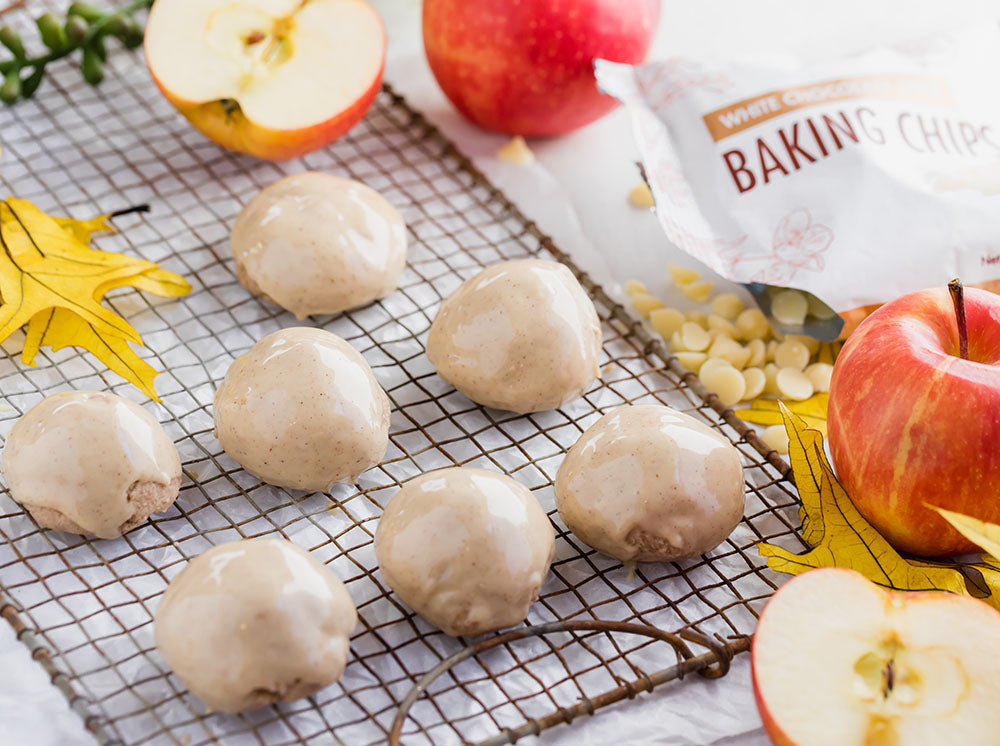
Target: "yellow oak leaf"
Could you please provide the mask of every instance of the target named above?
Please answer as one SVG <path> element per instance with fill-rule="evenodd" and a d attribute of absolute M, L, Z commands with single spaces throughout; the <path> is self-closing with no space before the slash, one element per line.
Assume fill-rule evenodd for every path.
<path fill-rule="evenodd" d="M 141 213 L 150 211 L 149 205 L 142 204 L 114 212 L 101 215 L 85 220 L 81 220 L 68 217 L 51 216 L 56 223 L 83 244 L 88 244 L 93 233 L 100 232 L 117 232 L 108 220 L 112 218 L 132 213 Z"/>
<path fill-rule="evenodd" d="M 975 596 L 1000 609 L 1000 567 L 989 563 L 967 564 L 936 562 L 903 557 L 859 513 L 835 475 L 825 455 L 822 435 L 808 427 L 803 419 L 781 405 L 780 413 L 789 436 L 789 455 L 796 483 L 802 499 L 803 537 L 812 548 L 800 555 L 773 544 L 758 543 L 758 550 L 773 570 L 796 574 L 818 567 L 844 567 L 856 570 L 877 584 L 890 589 L 911 591 L 943 590 Z"/>
<path fill-rule="evenodd" d="M 22 354 L 22 362 L 31 366 L 40 347 L 47 344 L 55 351 L 67 346 L 79 346 L 85 348 L 101 360 L 113 371 L 132 383 L 154 400 L 160 401 L 152 382 L 159 372 L 132 350 L 127 341 L 119 337 L 99 334 L 93 326 L 63 309 L 58 308 L 38 313 L 29 322 Z M 180 297 L 189 292 L 192 287 L 177 274 L 157 268 L 135 277 L 116 281 L 114 285 L 101 288 L 101 295 L 114 287 L 129 285 L 163 297 Z"/>
<path fill-rule="evenodd" d="M 928 505 L 932 509 L 937 512 L 965 537 L 984 550 L 996 560 L 1000 560 L 1000 525 L 980 520 L 967 515 Z"/>
<path fill-rule="evenodd" d="M 811 547 L 819 544 L 824 534 L 823 513 L 821 499 L 822 474 L 811 455 L 823 451 L 823 435 L 815 428 L 801 428 L 789 429 L 786 424 L 786 431 L 789 436 L 789 462 L 796 477 L 796 484 L 802 505 L 799 512 L 802 525 L 801 532 L 802 537 Z M 782 416 L 780 409 L 777 413 Z"/>
<path fill-rule="evenodd" d="M 192 288 L 182 277 L 145 260 L 90 248 L 87 243 L 94 232 L 113 229 L 107 222 L 111 214 L 85 220 L 49 216 L 26 201 L 12 198 L 0 204 L 0 316 L 0 341 L 24 324 L 28 324 L 22 358 L 25 364 L 32 365 L 40 345 L 47 345 L 57 350 L 67 346 L 80 346 L 91 352 L 112 370 L 131 382 L 152 398 L 158 399 L 152 382 L 158 371 L 134 352 L 128 343 L 143 344 L 137 332 L 123 319 L 100 303 L 107 292 L 128 285 L 163 297 L 181 297 Z"/>
<path fill-rule="evenodd" d="M 63 308 L 51 308 L 37 314 L 31 320 L 28 327 L 23 355 L 31 349 L 31 360 L 41 345 L 48 345 L 55 351 L 67 346 L 78 346 L 87 349 L 117 374 L 134 384 L 152 399 L 159 401 L 153 383 L 159 372 L 134 352 L 125 339 L 112 335 L 102 335 L 88 322 Z"/>
<path fill-rule="evenodd" d="M 83 244 L 88 244 L 93 233 L 107 231 L 114 232 L 114 228 L 108 223 L 111 214 L 105 214 L 86 220 L 79 220 L 67 217 L 60 217 L 52 216 L 52 218 L 58 225 Z"/>
<path fill-rule="evenodd" d="M 121 277 L 107 281 L 96 287 L 94 293 L 95 300 L 101 300 L 106 293 L 113 289 L 124 286 L 131 286 L 162 297 L 182 297 L 191 291 L 191 285 L 178 274 L 154 266 L 142 274 L 131 277 Z M 111 217 L 128 212 L 148 212 L 148 205 L 142 205 L 136 208 L 131 208 L 113 214 L 109 213 L 86 220 L 78 220 L 73 218 L 52 216 L 54 221 L 73 236 L 83 243 L 88 243 L 93 233 L 106 231 L 115 232 L 114 228 L 108 221 Z"/>
<path fill-rule="evenodd" d="M 178 274 L 156 267 L 141 274 L 133 277 L 117 280 L 99 287 L 98 291 L 102 295 L 114 288 L 127 285 L 152 294 L 163 297 L 182 297 L 191 291 L 191 285 Z"/>
<path fill-rule="evenodd" d="M 816 429 L 825 437 L 827 433 L 827 412 L 829 395 L 825 391 L 814 395 L 803 401 L 784 402 L 788 409 L 799 416 L 812 428 Z M 751 408 L 736 410 L 735 415 L 746 422 L 766 426 L 784 423 L 780 409 L 782 402 L 761 396 L 751 402 Z"/>
<path fill-rule="evenodd" d="M 121 336 L 136 342 L 141 341 L 138 333 L 126 322 L 94 298 L 94 290 L 102 283 L 139 274 L 156 266 L 151 262 L 122 255 L 90 249 L 61 227 L 50 217 L 25 200 L 10 198 L 0 205 L 0 286 L 0 342 L 25 324 L 38 312 L 53 307 L 63 307 L 79 315 L 100 331 Z"/>

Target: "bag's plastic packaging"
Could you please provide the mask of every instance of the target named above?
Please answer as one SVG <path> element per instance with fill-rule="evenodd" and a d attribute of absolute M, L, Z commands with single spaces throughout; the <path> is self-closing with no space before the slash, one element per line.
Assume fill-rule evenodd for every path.
<path fill-rule="evenodd" d="M 597 61 L 600 88 L 620 99 L 627 107 L 660 224 L 672 242 L 729 280 L 808 290 L 842 315 L 960 276 L 969 285 L 1000 277 L 1000 25 L 990 25 L 881 49 L 842 59 L 809 64 L 788 57 L 733 61 L 673 59 L 636 66 Z"/>

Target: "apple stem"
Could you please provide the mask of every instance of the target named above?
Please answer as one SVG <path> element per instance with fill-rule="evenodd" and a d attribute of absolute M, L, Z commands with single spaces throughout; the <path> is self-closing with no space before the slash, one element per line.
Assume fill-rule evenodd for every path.
<path fill-rule="evenodd" d="M 964 301 L 964 289 L 960 280 L 956 277 L 947 284 L 953 301 L 957 322 L 959 338 L 960 354 L 963 359 L 969 360 L 968 343 L 968 335 L 966 315 Z"/>

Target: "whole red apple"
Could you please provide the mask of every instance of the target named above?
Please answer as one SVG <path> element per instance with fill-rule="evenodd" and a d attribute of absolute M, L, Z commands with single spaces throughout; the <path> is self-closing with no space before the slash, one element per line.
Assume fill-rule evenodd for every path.
<path fill-rule="evenodd" d="M 885 591 L 854 571 L 838 568 L 822 568 L 801 574 L 782 586 L 763 609 L 752 644 L 752 670 L 755 696 L 766 732 L 776 746 L 897 746 L 960 744 L 964 746 L 991 746 L 997 743 L 1000 726 L 1000 710 L 995 704 L 1000 694 L 1000 613 L 974 598 L 941 592 L 904 593 Z"/>
<path fill-rule="evenodd" d="M 962 358 L 956 307 L 946 288 L 918 291 L 888 303 L 868 317 L 848 339 L 835 364 L 830 390 L 828 424 L 830 448 L 837 474 L 859 511 L 898 550 L 924 556 L 945 556 L 977 549 L 926 504 L 964 513 L 986 521 L 1000 522 L 1000 295 L 972 288 L 965 289 L 964 312 L 967 319 L 968 360 Z"/>
<path fill-rule="evenodd" d="M 592 64 L 598 58 L 634 64 L 644 60 L 659 17 L 660 0 L 423 0 L 423 38 L 429 64 L 444 93 L 467 118 L 485 129 L 528 136 L 555 135 L 571 131 L 597 119 L 616 106 L 615 99 L 598 91 Z"/>

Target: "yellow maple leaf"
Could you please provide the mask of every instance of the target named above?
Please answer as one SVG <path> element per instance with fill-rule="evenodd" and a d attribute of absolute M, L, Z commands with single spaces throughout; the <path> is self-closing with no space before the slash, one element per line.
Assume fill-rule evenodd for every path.
<path fill-rule="evenodd" d="M 31 366 L 40 346 L 47 345 L 57 350 L 67 346 L 79 346 L 88 350 L 114 371 L 158 401 L 152 382 L 158 371 L 134 352 L 129 343 L 144 344 L 136 331 L 123 319 L 100 303 L 111 289 L 128 286 L 165 297 L 179 297 L 190 291 L 190 285 L 181 277 L 145 260 L 92 249 L 86 243 L 94 232 L 112 229 L 105 214 L 85 221 L 49 216 L 26 201 L 11 198 L 0 204 L 0 297 L 0 342 L 21 325 L 28 323 L 22 361 Z"/>
<path fill-rule="evenodd" d="M 816 431 L 808 428 L 804 420 L 782 406 L 780 410 L 789 438 L 789 456 L 798 489 L 802 500 L 803 538 L 812 549 L 800 555 L 772 544 L 760 543 L 757 549 L 773 570 L 796 574 L 818 567 L 844 567 L 856 570 L 877 584 L 890 589 L 915 591 L 930 590 L 946 590 L 980 598 L 1000 609 L 1000 567 L 988 563 L 962 564 L 928 561 L 903 557 L 860 514 L 837 479 L 823 449 L 823 437 Z"/>
<path fill-rule="evenodd" d="M 799 416 L 812 428 L 816 429 L 825 437 L 827 433 L 827 412 L 829 395 L 825 392 L 820 392 L 802 401 L 784 402 L 788 409 Z M 751 402 L 751 408 L 736 410 L 735 414 L 746 422 L 766 426 L 784 423 L 780 409 L 782 403 L 777 400 L 759 397 Z"/>
<path fill-rule="evenodd" d="M 1000 525 L 980 520 L 967 515 L 940 508 L 932 505 L 927 505 L 937 512 L 965 537 L 987 552 L 996 561 L 1000 561 Z M 989 558 L 984 557 L 984 562 Z"/>

